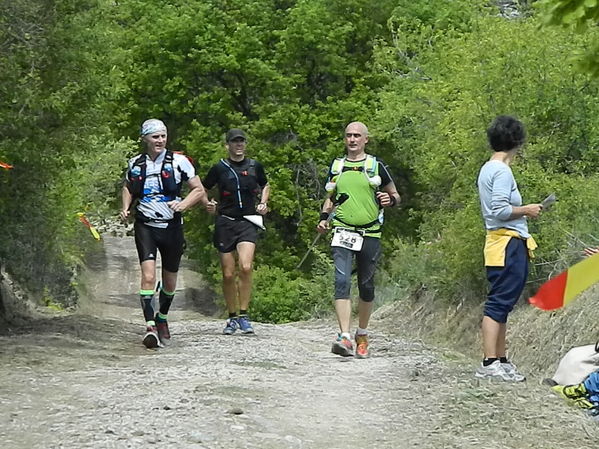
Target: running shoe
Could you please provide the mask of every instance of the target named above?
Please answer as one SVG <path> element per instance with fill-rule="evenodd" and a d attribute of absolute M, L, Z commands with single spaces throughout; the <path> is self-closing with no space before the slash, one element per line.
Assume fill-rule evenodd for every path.
<path fill-rule="evenodd" d="M 365 358 L 369 357 L 369 352 L 368 348 L 369 344 L 368 337 L 367 335 L 360 335 L 356 334 L 355 337 L 356 346 L 356 350 L 355 354 L 356 358 Z"/>
<path fill-rule="evenodd" d="M 253 334 L 254 330 L 248 317 L 244 315 L 238 318 L 237 321 L 240 329 L 243 334 Z"/>
<path fill-rule="evenodd" d="M 239 330 L 239 323 L 237 318 L 228 318 L 226 321 L 226 325 L 224 329 L 223 330 L 223 334 L 227 335 L 231 335 L 235 333 L 238 328 Z"/>
<path fill-rule="evenodd" d="M 509 362 L 501 363 L 501 365 L 506 373 L 514 377 L 514 378 L 516 382 L 523 381 L 525 380 L 525 376 L 523 375 L 519 372 L 514 364 L 508 361 Z"/>
<path fill-rule="evenodd" d="M 499 360 L 495 360 L 491 365 L 485 366 L 482 363 L 475 373 L 475 377 L 485 379 L 498 380 L 508 382 L 521 382 L 525 380 L 525 378 L 522 374 L 515 373 L 509 374 L 511 373 L 506 372 Z"/>
<path fill-rule="evenodd" d="M 337 339 L 333 342 L 331 351 L 335 354 L 345 357 L 353 356 L 354 352 L 352 342 L 347 338 L 339 335 Z"/>
<path fill-rule="evenodd" d="M 171 344 L 170 343 L 171 336 L 170 333 L 168 323 L 166 320 L 158 321 L 157 319 L 156 323 L 156 327 L 159 338 L 161 343 L 165 345 Z"/>
<path fill-rule="evenodd" d="M 156 348 L 160 346 L 160 342 L 156 326 L 147 326 L 146 333 L 143 338 L 143 343 L 147 348 L 152 349 Z"/>

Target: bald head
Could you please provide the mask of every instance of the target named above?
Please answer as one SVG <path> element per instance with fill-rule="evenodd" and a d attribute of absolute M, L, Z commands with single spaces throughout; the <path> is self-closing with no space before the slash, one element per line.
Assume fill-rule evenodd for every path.
<path fill-rule="evenodd" d="M 349 160 L 354 160 L 363 157 L 365 153 L 365 146 L 368 141 L 368 129 L 362 122 L 353 122 L 346 126 L 344 140 Z"/>
<path fill-rule="evenodd" d="M 345 132 L 346 134 L 349 132 L 355 133 L 357 131 L 356 130 L 361 134 L 367 137 L 368 135 L 368 129 L 364 123 L 356 121 L 357 122 L 352 122 L 346 126 Z"/>

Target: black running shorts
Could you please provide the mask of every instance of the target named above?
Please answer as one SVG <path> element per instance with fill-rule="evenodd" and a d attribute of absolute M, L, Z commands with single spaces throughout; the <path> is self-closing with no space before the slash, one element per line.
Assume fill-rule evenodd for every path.
<path fill-rule="evenodd" d="M 178 272 L 180 262 L 185 246 L 185 242 L 183 232 L 183 225 L 172 223 L 166 228 L 160 228 L 149 226 L 137 220 L 134 225 L 135 235 L 135 240 L 140 263 L 147 260 L 156 260 L 157 256 L 157 251 L 160 251 L 162 263 L 162 268 L 173 273 Z"/>
<path fill-rule="evenodd" d="M 230 218 L 226 216 L 218 215 L 216 220 L 213 244 L 222 253 L 228 253 L 234 251 L 238 243 L 243 242 L 247 242 L 256 243 L 258 234 L 256 226 L 243 218 L 237 219 Z"/>

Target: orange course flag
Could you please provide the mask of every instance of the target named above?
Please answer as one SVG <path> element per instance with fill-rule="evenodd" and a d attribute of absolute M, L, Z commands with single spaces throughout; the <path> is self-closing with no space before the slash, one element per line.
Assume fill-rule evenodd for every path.
<path fill-rule="evenodd" d="M 554 310 L 562 307 L 570 303 L 580 294 L 599 280 L 599 253 L 598 253 L 577 263 L 555 277 L 549 280 L 542 285 L 534 296 L 528 300 L 531 304 L 543 310 Z"/>
<path fill-rule="evenodd" d="M 0 168 L 3 168 L 9 170 L 7 169 L 12 169 L 13 167 L 12 165 L 4 162 L 0 161 Z"/>

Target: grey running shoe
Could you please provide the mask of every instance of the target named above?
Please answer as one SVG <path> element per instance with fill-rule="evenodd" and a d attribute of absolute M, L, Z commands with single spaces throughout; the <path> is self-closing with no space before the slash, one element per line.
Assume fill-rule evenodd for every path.
<path fill-rule="evenodd" d="M 507 373 L 498 359 L 488 366 L 485 366 L 481 363 L 475 374 L 475 377 L 480 378 L 487 379 L 504 381 L 509 382 L 520 382 L 525 380 L 524 376 L 517 373 Z"/>
<path fill-rule="evenodd" d="M 246 316 L 240 316 L 237 320 L 240 329 L 242 333 L 247 334 L 253 334 L 254 330 L 248 317 Z"/>
<path fill-rule="evenodd" d="M 223 330 L 223 334 L 227 335 L 231 335 L 235 333 L 238 328 L 239 330 L 239 323 L 237 318 L 231 318 L 227 319 L 225 328 Z"/>
<path fill-rule="evenodd" d="M 147 348 L 152 349 L 156 348 L 160 346 L 160 342 L 156 326 L 147 326 L 146 333 L 143 338 L 143 343 Z"/>
<path fill-rule="evenodd" d="M 527 378 L 519 372 L 514 364 L 508 361 L 509 362 L 504 363 L 500 363 L 506 373 L 514 377 L 513 381 L 518 382 L 524 381 Z"/>
<path fill-rule="evenodd" d="M 332 353 L 345 357 L 353 356 L 354 354 L 353 345 L 349 338 L 343 337 L 339 335 L 337 339 L 333 343 L 331 350 Z"/>

